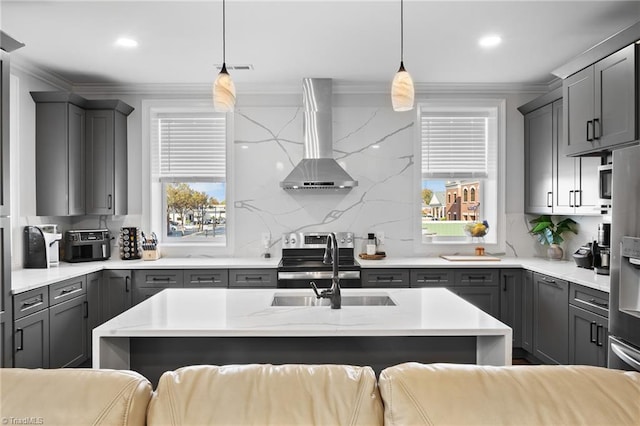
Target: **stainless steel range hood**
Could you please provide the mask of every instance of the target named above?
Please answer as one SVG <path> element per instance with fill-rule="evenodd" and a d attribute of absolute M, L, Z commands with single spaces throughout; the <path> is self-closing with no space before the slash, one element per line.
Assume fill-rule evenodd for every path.
<path fill-rule="evenodd" d="M 332 111 L 332 79 L 306 78 L 303 81 L 303 121 L 304 155 L 302 160 L 280 184 L 283 189 L 290 190 L 315 189 L 350 189 L 358 184 L 333 158 Z"/>

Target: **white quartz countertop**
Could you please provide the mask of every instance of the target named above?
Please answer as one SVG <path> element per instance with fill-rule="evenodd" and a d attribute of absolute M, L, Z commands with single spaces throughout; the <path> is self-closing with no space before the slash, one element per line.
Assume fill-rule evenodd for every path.
<path fill-rule="evenodd" d="M 47 269 L 20 269 L 12 271 L 12 290 L 15 294 L 71 278 L 107 269 L 231 269 L 276 268 L 281 258 L 277 257 L 268 259 L 227 257 L 211 258 L 200 257 L 196 258 L 170 258 L 166 257 L 154 261 L 132 260 L 128 261 L 112 259 L 113 260 L 79 263 L 60 262 L 60 266 Z M 436 257 L 393 257 L 380 260 L 357 260 L 363 268 L 523 268 L 607 292 L 609 291 L 609 277 L 595 274 L 592 270 L 577 267 L 573 261 L 552 261 L 540 258 L 526 258 L 504 257 L 497 261 L 451 261 Z"/>
<path fill-rule="evenodd" d="M 94 348 L 99 337 L 176 337 L 199 336 L 217 337 L 224 336 L 408 336 L 468 336 L 499 335 L 511 337 L 511 328 L 472 305 L 444 288 L 421 288 L 417 289 L 342 289 L 343 297 L 354 295 L 388 295 L 397 306 L 344 306 L 340 309 L 332 309 L 328 306 L 271 306 L 274 295 L 313 295 L 312 290 L 276 289 L 167 289 L 135 306 L 93 330 Z"/>

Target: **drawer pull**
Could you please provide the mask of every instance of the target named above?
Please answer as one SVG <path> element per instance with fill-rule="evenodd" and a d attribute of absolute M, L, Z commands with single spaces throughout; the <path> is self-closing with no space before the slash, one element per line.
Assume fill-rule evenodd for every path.
<path fill-rule="evenodd" d="M 28 301 L 24 301 L 21 306 L 21 310 L 29 308 L 43 303 L 43 299 L 39 297 Z"/>
<path fill-rule="evenodd" d="M 608 302 L 600 302 L 593 298 L 588 300 L 588 303 L 602 308 L 608 309 L 609 307 Z"/>
<path fill-rule="evenodd" d="M 377 276 L 376 279 L 376 281 L 394 281 L 394 277 L 392 276 Z"/>
<path fill-rule="evenodd" d="M 65 288 L 60 291 L 60 295 L 63 295 L 71 293 L 75 291 L 80 290 L 78 288 L 74 286 L 74 287 Z"/>
<path fill-rule="evenodd" d="M 550 284 L 557 284 L 556 280 L 551 279 L 544 277 L 543 276 L 542 281 L 543 281 Z"/>
<path fill-rule="evenodd" d="M 171 281 L 171 278 L 169 277 L 154 277 L 153 276 L 152 281 L 160 281 L 167 282 Z"/>
<path fill-rule="evenodd" d="M 245 279 L 245 281 L 262 281 L 263 279 L 263 277 L 261 276 L 246 276 Z"/>

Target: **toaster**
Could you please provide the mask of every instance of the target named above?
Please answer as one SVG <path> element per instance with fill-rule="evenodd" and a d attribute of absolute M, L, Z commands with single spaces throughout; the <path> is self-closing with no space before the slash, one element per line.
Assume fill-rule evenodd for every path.
<path fill-rule="evenodd" d="M 593 264 L 592 243 L 588 243 L 582 246 L 576 250 L 573 254 L 573 258 L 579 268 L 580 267 L 590 269 L 592 269 L 594 265 Z"/>

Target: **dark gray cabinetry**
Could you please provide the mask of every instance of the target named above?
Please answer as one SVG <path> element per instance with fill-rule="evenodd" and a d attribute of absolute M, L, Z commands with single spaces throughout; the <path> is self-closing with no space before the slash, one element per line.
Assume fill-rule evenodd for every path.
<path fill-rule="evenodd" d="M 133 273 L 133 305 L 137 304 L 167 288 L 179 288 L 184 287 L 183 276 L 183 270 L 135 270 Z"/>
<path fill-rule="evenodd" d="M 101 323 L 105 322 L 125 311 L 131 307 L 133 303 L 132 274 L 130 270 L 103 270 L 102 275 L 101 308 Z"/>
<path fill-rule="evenodd" d="M 69 92 L 32 92 L 31 95 L 36 104 L 36 213 L 40 216 L 60 216 L 83 215 L 85 211 L 85 122 L 84 99 Z"/>
<path fill-rule="evenodd" d="M 128 213 L 127 188 L 127 117 L 134 109 L 120 101 L 91 101 L 90 108 L 86 112 L 86 163 L 87 167 L 86 182 L 86 214 L 92 214 L 123 215 Z"/>
<path fill-rule="evenodd" d="M 526 114 L 524 118 L 525 132 L 525 213 L 551 214 L 553 210 L 552 155 L 553 123 L 553 107 L 551 103 L 536 110 Z"/>
<path fill-rule="evenodd" d="M 229 269 L 229 288 L 277 288 L 277 271 L 274 269 Z"/>
<path fill-rule="evenodd" d="M 87 334 L 89 310 L 86 291 L 86 276 L 66 280 L 49 286 L 49 300 L 50 306 L 49 310 L 50 360 L 50 368 L 74 367 L 78 366 L 88 359 L 88 351 Z"/>
<path fill-rule="evenodd" d="M 412 269 L 410 272 L 410 287 L 447 287 L 453 284 L 453 269 Z"/>
<path fill-rule="evenodd" d="M 361 282 L 363 288 L 400 288 L 404 287 L 406 288 L 410 287 L 410 274 L 408 269 L 386 269 L 388 268 L 380 269 L 377 268 L 373 269 L 361 269 Z"/>
<path fill-rule="evenodd" d="M 184 270 L 184 288 L 224 288 L 228 287 L 228 270 L 224 269 L 205 269 L 201 270 Z"/>
<path fill-rule="evenodd" d="M 522 315 L 521 314 L 522 324 L 521 345 L 523 349 L 532 354 L 534 350 L 533 339 L 534 331 L 533 322 L 533 304 L 534 294 L 533 285 L 534 281 L 533 272 L 528 270 L 523 272 L 522 301 L 521 307 Z"/>
<path fill-rule="evenodd" d="M 522 347 L 522 300 L 523 278 L 523 271 L 520 269 L 504 269 L 500 271 L 500 320 L 512 328 L 512 348 L 518 348 Z"/>
<path fill-rule="evenodd" d="M 569 332 L 568 328 L 569 282 L 537 273 L 534 273 L 533 280 L 534 299 L 533 328 L 534 334 L 533 338 L 534 356 L 545 363 L 550 364 L 568 364 L 568 350 Z"/>
<path fill-rule="evenodd" d="M 496 318 L 500 316 L 499 270 L 493 269 L 456 269 L 454 272 L 454 285 L 451 289 L 461 297 Z"/>
<path fill-rule="evenodd" d="M 566 108 L 564 114 L 565 130 L 564 132 L 568 155 L 578 155 L 596 152 L 633 142 L 637 139 L 637 118 L 636 67 L 637 45 L 630 45 L 584 69 L 570 76 L 563 81 L 563 94 Z"/>
<path fill-rule="evenodd" d="M 25 292 L 15 296 L 13 301 L 15 318 L 12 335 L 15 341 L 9 346 L 14 350 L 13 358 L 15 367 L 26 368 L 48 368 L 50 364 L 49 359 L 50 350 L 49 345 L 49 296 L 47 286 Z"/>
<path fill-rule="evenodd" d="M 568 145 L 564 143 L 563 134 L 563 106 L 561 100 L 553 103 L 553 121 L 554 125 L 553 152 L 553 214 L 559 214 L 570 215 L 574 214 L 589 215 L 600 214 L 598 199 L 598 168 L 601 162 L 600 157 L 583 157 L 579 158 L 569 157 Z"/>
<path fill-rule="evenodd" d="M 569 312 L 569 363 L 575 364 L 601 366 L 606 367 L 607 363 L 608 315 L 608 294 L 597 290 L 570 283 Z"/>
<path fill-rule="evenodd" d="M 13 364 L 12 358 L 13 354 L 13 322 L 11 290 L 11 243 L 10 239 L 11 231 L 10 220 L 6 217 L 0 217 L 0 347 L 0 367 L 11 367 Z"/>
<path fill-rule="evenodd" d="M 600 164 L 600 157 L 568 158 L 568 147 L 563 138 L 563 103 L 561 88 L 549 93 L 519 108 L 524 115 L 525 129 L 525 213 L 537 214 L 594 215 L 600 213 L 597 203 L 597 168 Z"/>

